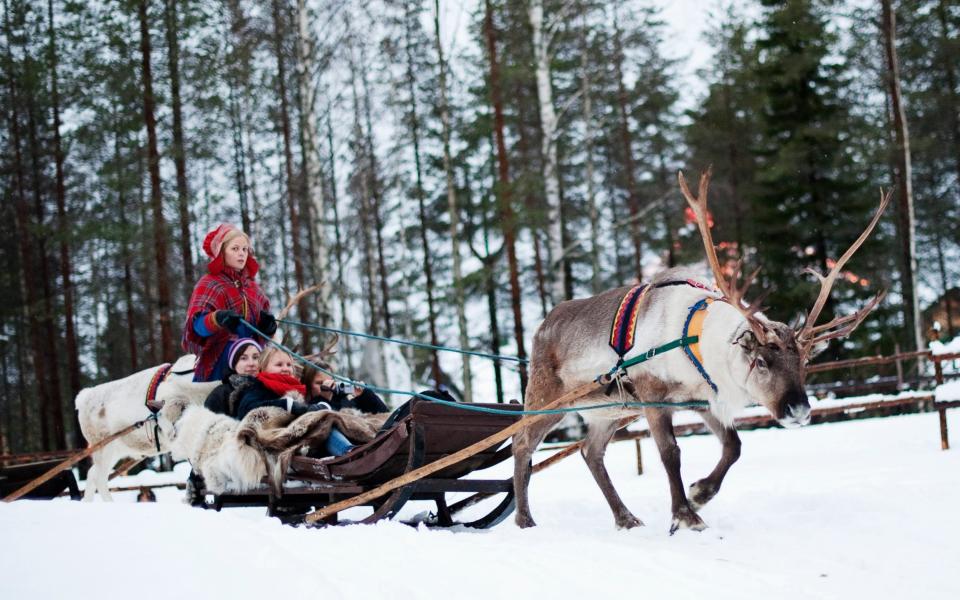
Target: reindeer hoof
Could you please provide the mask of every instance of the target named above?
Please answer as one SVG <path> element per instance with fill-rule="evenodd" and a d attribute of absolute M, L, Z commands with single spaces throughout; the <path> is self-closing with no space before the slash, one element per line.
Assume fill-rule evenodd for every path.
<path fill-rule="evenodd" d="M 641 527 L 645 525 L 641 520 L 633 515 L 628 513 L 629 514 L 618 516 L 615 520 L 617 529 L 631 529 L 635 527 Z"/>
<path fill-rule="evenodd" d="M 690 506 L 694 511 L 698 511 L 714 497 L 718 491 L 716 487 L 704 480 L 700 480 L 690 485 L 688 496 Z"/>
<path fill-rule="evenodd" d="M 522 514 L 518 512 L 515 518 L 515 522 L 518 527 L 522 529 L 530 528 L 536 526 L 536 524 L 532 517 L 533 516 Z"/>
<path fill-rule="evenodd" d="M 708 527 L 701 518 L 690 508 L 685 508 L 676 512 L 673 519 L 670 530 L 670 535 L 672 535 L 681 528 L 690 529 L 696 531 L 702 531 Z"/>

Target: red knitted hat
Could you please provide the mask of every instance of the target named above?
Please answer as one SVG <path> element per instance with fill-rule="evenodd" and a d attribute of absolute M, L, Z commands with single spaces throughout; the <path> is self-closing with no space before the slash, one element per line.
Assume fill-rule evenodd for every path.
<path fill-rule="evenodd" d="M 246 234 L 241 231 L 236 227 L 227 223 L 221 223 L 207 234 L 203 243 L 203 249 L 206 255 L 212 259 L 208 265 L 208 270 L 211 274 L 216 275 L 223 271 L 224 266 L 222 252 L 223 243 L 231 232 L 236 232 L 247 237 Z M 251 251 L 248 256 L 244 270 L 250 278 L 254 277 L 259 270 L 259 266 Z"/>

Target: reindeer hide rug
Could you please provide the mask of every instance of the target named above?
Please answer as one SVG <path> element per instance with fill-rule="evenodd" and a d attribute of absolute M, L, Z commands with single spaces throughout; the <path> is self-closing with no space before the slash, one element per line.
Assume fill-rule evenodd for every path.
<path fill-rule="evenodd" d="M 337 412 L 327 410 L 307 413 L 297 418 L 283 409 L 272 407 L 264 407 L 252 411 L 242 420 L 237 432 L 237 438 L 259 452 L 267 468 L 268 481 L 275 494 L 280 494 L 290 460 L 298 452 L 308 453 L 312 448 L 315 452 L 321 452 L 332 427 L 337 427 L 352 443 L 361 444 L 372 440 L 391 413 L 366 414 L 351 410 Z"/>

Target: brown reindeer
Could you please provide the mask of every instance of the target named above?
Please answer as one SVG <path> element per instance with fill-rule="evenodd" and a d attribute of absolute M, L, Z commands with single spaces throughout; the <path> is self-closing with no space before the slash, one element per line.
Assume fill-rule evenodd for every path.
<path fill-rule="evenodd" d="M 680 527 L 701 530 L 707 527 L 696 511 L 715 496 L 729 468 L 739 458 L 741 442 L 732 424 L 737 412 L 750 403 L 761 403 L 784 427 L 807 425 L 810 412 L 804 385 L 806 363 L 827 340 L 849 335 L 882 299 L 883 291 L 855 313 L 816 325 L 834 282 L 848 260 L 870 234 L 890 200 L 890 194 L 882 195 L 880 205 L 868 226 L 825 277 L 812 271 L 822 283 L 820 292 L 802 327 L 797 330 L 758 313 L 760 300 L 747 304 L 742 300 L 756 272 L 739 281 L 739 265 L 730 278 L 724 276 L 713 243 L 707 219 L 708 172 L 701 177 L 698 196 L 694 199 L 681 172 L 678 177 L 683 195 L 695 213 L 708 261 L 716 279 L 717 291 L 682 268 L 667 271 L 651 281 L 636 315 L 636 344 L 623 358 L 629 359 L 689 333 L 689 324 L 697 313 L 702 325 L 697 343 L 627 368 L 612 396 L 629 402 L 672 403 L 706 399 L 710 406 L 700 416 L 722 442 L 722 456 L 711 473 L 690 486 L 689 495 L 684 490 L 680 472 L 680 452 L 672 429 L 672 408 L 608 408 L 581 412 L 589 428 L 581 454 L 612 510 L 617 528 L 630 528 L 644 524 L 630 512 L 616 492 L 603 463 L 605 450 L 622 418 L 645 416 L 669 478 L 672 506 L 671 534 Z M 588 298 L 560 303 L 550 312 L 534 336 L 530 381 L 524 406 L 534 410 L 609 370 L 618 358 L 608 344 L 612 319 L 631 288 L 623 287 Z M 561 417 L 553 416 L 539 420 L 514 436 L 516 522 L 521 528 L 535 525 L 527 499 L 532 452 Z M 598 390 L 575 401 L 578 407 L 611 402 L 611 391 Z"/>

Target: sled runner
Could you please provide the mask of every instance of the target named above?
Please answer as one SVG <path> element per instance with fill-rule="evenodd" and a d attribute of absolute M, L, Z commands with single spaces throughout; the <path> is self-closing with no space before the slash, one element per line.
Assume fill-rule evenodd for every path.
<path fill-rule="evenodd" d="M 246 494 L 203 494 L 205 507 L 219 510 L 225 506 L 267 506 L 269 514 L 291 524 L 300 523 L 307 512 L 361 494 L 385 482 L 458 451 L 503 429 L 515 422 L 521 416 L 481 413 L 416 399 L 411 402 L 410 413 L 372 440 L 339 457 L 314 458 L 299 456 L 293 458 L 280 496 L 273 495 L 266 485 Z M 410 483 L 367 505 L 373 507 L 373 513 L 357 522 L 368 523 L 392 517 L 409 501 L 432 501 L 437 510 L 425 523 L 441 526 L 462 525 L 477 528 L 491 528 L 511 514 L 514 507 L 512 479 L 472 479 L 465 476 L 498 464 L 511 456 L 511 446 L 507 444 L 483 451 L 427 477 Z M 480 500 L 498 495 L 500 502 L 486 514 L 467 522 L 455 522 L 455 514 Z M 473 491 L 474 496 L 448 504 L 448 494 Z M 521 405 L 480 404 L 475 406 L 520 411 Z M 335 513 L 326 523 L 338 523 Z"/>

